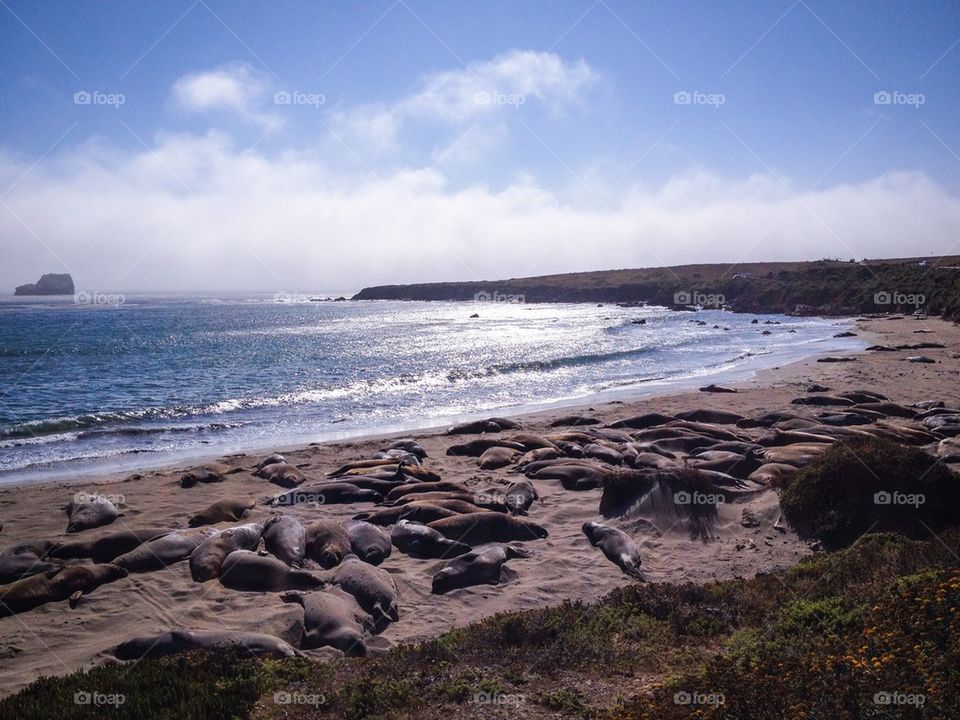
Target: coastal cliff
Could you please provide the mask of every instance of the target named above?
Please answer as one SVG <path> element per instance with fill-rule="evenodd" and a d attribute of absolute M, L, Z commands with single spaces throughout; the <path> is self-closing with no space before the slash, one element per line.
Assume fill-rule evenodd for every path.
<path fill-rule="evenodd" d="M 368 287 L 360 291 L 353 299 L 457 300 L 521 298 L 523 302 L 597 302 L 644 303 L 672 307 L 721 305 L 735 312 L 770 313 L 835 316 L 883 312 L 912 313 L 919 310 L 960 321 L 960 256 L 929 260 L 921 258 L 861 261 L 822 260 L 811 262 L 688 265 L 670 267 L 600 271 L 491 281 L 449 282 Z"/>
<path fill-rule="evenodd" d="M 36 295 L 74 295 L 74 284 L 71 275 L 66 273 L 62 274 L 51 274 L 43 274 L 37 283 L 27 284 L 16 287 L 14 294 L 19 296 Z"/>

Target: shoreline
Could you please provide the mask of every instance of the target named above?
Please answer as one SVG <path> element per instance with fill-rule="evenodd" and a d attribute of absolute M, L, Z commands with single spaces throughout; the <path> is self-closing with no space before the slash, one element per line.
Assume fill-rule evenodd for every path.
<path fill-rule="evenodd" d="M 413 433 L 438 433 L 452 425 L 493 415 L 521 420 L 561 410 L 574 411 L 593 404 L 632 403 L 696 391 L 700 384 L 739 384 L 755 382 L 766 372 L 777 371 L 828 354 L 862 353 L 867 345 L 861 338 L 844 338 L 827 337 L 802 343 L 806 346 L 830 343 L 830 348 L 817 347 L 801 354 L 783 348 L 767 353 L 751 354 L 720 365 L 716 370 L 673 377 L 640 380 L 621 387 L 603 390 L 580 396 L 547 401 L 537 404 L 494 407 L 472 412 L 380 426 L 368 426 L 345 431 L 328 430 L 297 437 L 283 437 L 247 445 L 226 444 L 216 449 L 197 448 L 193 451 L 161 451 L 152 462 L 146 458 L 151 453 L 133 452 L 103 461 L 69 461 L 54 469 L 21 468 L 0 473 L 0 490 L 52 483 L 66 483 L 73 477 L 75 483 L 92 483 L 98 475 L 102 483 L 114 482 L 132 473 L 166 471 L 215 462 L 221 457 L 274 452 L 296 452 L 312 445 L 370 441 Z M 857 318 L 848 316 L 841 318 L 829 318 L 838 331 L 855 329 Z"/>
<path fill-rule="evenodd" d="M 779 494 L 769 486 L 741 501 L 720 504 L 712 538 L 694 540 L 684 527 L 644 516 L 605 518 L 599 513 L 601 489 L 567 491 L 555 480 L 533 479 L 540 498 L 530 509 L 528 519 L 549 530 L 548 536 L 526 544 L 533 557 L 510 562 L 499 585 L 481 585 L 437 595 L 431 593 L 431 579 L 445 561 L 416 559 L 396 551 L 379 566 L 396 582 L 401 618 L 369 642 L 374 653 L 402 644 L 421 642 L 501 612 L 556 606 L 566 601 L 590 603 L 633 581 L 586 541 L 581 528 L 585 522 L 604 521 L 632 535 L 642 554 L 644 574 L 651 583 L 703 583 L 715 580 L 750 577 L 793 565 L 815 551 L 780 521 Z M 134 637 L 182 627 L 197 630 L 266 633 L 296 644 L 303 633 L 303 612 L 272 593 L 229 590 L 216 581 L 194 583 L 186 561 L 156 571 L 132 574 L 86 595 L 75 609 L 60 601 L 0 621 L 0 697 L 13 693 L 42 675 L 62 675 L 108 661 L 117 645 Z M 857 320 L 857 339 L 885 344 L 934 340 L 946 348 L 922 351 L 937 360 L 935 364 L 906 363 L 907 352 L 858 352 L 851 362 L 821 363 L 814 357 L 759 372 L 753 379 L 735 384 L 737 393 L 705 393 L 695 390 L 640 399 L 542 410 L 519 417 L 524 432 L 548 435 L 552 420 L 580 409 L 603 424 L 630 415 L 654 411 L 672 415 L 693 409 L 722 410 L 750 416 L 784 409 L 812 418 L 822 407 L 790 405 L 813 382 L 837 390 L 873 389 L 904 405 L 935 398 L 960 407 L 960 327 L 943 320 Z M 109 525 L 80 533 L 79 540 L 95 539 L 125 529 L 152 527 L 183 528 L 192 514 L 224 498 L 250 498 L 258 503 L 241 522 L 265 522 L 276 511 L 261 503 L 280 489 L 251 473 L 257 455 L 241 454 L 220 458 L 230 469 L 220 482 L 180 487 L 181 467 L 86 481 L 91 493 L 119 495 L 124 515 Z M 85 485 L 64 480 L 0 488 L 1 546 L 33 541 L 63 542 L 79 538 L 65 533 L 66 517 L 62 509 Z M 444 480 L 456 482 L 475 495 L 502 491 L 521 476 L 509 468 L 481 470 L 475 457 L 445 454 L 451 445 L 471 440 L 471 436 L 449 437 L 434 431 L 412 434 L 428 453 L 424 464 Z M 319 479 L 347 462 L 370 457 L 385 446 L 381 436 L 297 447 L 285 456 L 309 478 Z M 342 524 L 359 513 L 376 509 L 369 501 L 319 506 L 296 505 L 283 510 L 305 524 L 321 517 Z M 306 650 L 308 657 L 320 661 L 339 656 L 339 650 Z M 761 430 L 747 430 L 755 438 Z"/>

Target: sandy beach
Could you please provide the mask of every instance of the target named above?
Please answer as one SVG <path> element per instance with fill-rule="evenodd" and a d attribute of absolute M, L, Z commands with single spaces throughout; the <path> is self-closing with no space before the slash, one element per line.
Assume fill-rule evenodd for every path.
<path fill-rule="evenodd" d="M 176 628 L 268 632 L 295 644 L 301 633 L 302 609 L 282 602 L 276 593 L 238 592 L 216 582 L 193 583 L 186 561 L 159 571 L 134 574 L 85 595 L 74 610 L 62 601 L 0 619 L 0 694 L 11 694 L 42 675 L 61 675 L 105 661 L 118 643 L 137 636 Z M 549 537 L 524 544 L 533 556 L 508 562 L 501 585 L 475 587 L 431 595 L 431 577 L 445 562 L 414 559 L 396 550 L 381 566 L 397 581 L 401 619 L 369 643 L 373 649 L 425 639 L 500 611 L 534 608 L 570 600 L 591 601 L 632 580 L 589 544 L 580 529 L 584 521 L 599 520 L 600 489 L 570 492 L 554 480 L 534 480 L 541 499 L 530 508 L 529 519 L 547 528 Z M 813 382 L 834 390 L 871 390 L 904 405 L 938 399 L 955 408 L 960 402 L 960 327 L 937 319 L 858 319 L 854 331 L 868 344 L 939 343 L 946 348 L 850 354 L 854 361 L 830 363 L 813 358 L 759 373 L 754 379 L 733 385 L 737 393 L 691 392 L 541 412 L 516 418 L 524 432 L 546 434 L 558 416 L 582 412 L 604 423 L 645 412 L 673 413 L 699 408 L 730 411 L 750 416 L 779 409 L 812 416 L 823 408 L 790 405 Z M 36 540 L 67 541 L 64 507 L 78 491 L 122 498 L 123 516 L 107 526 L 79 533 L 84 540 L 124 529 L 143 527 L 186 527 L 189 516 L 224 497 L 254 498 L 259 504 L 242 521 L 266 520 L 275 511 L 260 502 L 278 492 L 277 487 L 251 473 L 258 456 L 235 455 L 217 459 L 233 470 L 222 482 L 182 488 L 178 482 L 188 466 L 78 483 L 69 478 L 0 490 L 1 546 Z M 695 582 L 752 575 L 792 564 L 813 550 L 790 530 L 773 528 L 780 515 L 776 491 L 768 488 L 742 502 L 721 504 L 714 537 L 707 542 L 692 539 L 680 525 L 655 528 L 625 520 L 610 522 L 632 536 L 641 547 L 645 577 L 652 582 Z M 412 435 L 428 452 L 424 465 L 447 481 L 457 481 L 475 492 L 505 487 L 521 477 L 509 467 L 493 471 L 480 470 L 474 457 L 446 456 L 447 448 L 466 439 L 431 431 Z M 300 447 L 283 453 L 312 481 L 347 462 L 367 458 L 387 445 L 382 437 Z M 303 522 L 320 516 L 342 521 L 373 507 L 368 502 L 311 507 L 299 505 L 283 509 Z M 931 357 L 935 364 L 906 362 L 913 353 Z M 316 658 L 332 657 L 338 651 L 326 649 L 307 652 Z M 764 428 L 743 431 L 755 438 Z"/>

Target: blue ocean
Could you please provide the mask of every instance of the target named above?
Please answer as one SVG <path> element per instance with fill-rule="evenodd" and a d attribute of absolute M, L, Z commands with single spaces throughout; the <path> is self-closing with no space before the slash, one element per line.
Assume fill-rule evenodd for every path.
<path fill-rule="evenodd" d="M 529 304 L 502 302 L 313 301 L 302 295 L 233 295 L 207 296 L 106 295 L 89 298 L 0 298 L 0 482 L 164 465 L 181 460 L 380 432 L 440 425 L 457 419 L 650 393 L 749 375 L 754 371 L 815 353 L 856 348 L 856 340 L 833 338 L 845 321 L 734 314 L 717 310 L 674 312 L 664 308 L 585 304 Z"/>

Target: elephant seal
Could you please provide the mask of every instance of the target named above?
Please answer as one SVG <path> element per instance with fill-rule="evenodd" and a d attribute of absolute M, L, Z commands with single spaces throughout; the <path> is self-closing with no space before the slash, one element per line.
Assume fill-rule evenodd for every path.
<path fill-rule="evenodd" d="M 583 524 L 582 529 L 592 546 L 599 547 L 607 558 L 629 576 L 640 581 L 645 581 L 645 577 L 639 568 L 641 564 L 640 550 L 636 544 L 627 534 L 620 530 L 597 522 L 588 522 Z"/>
<path fill-rule="evenodd" d="M 301 522 L 292 516 L 280 515 L 272 518 L 265 524 L 262 536 L 267 551 L 288 565 L 295 568 L 302 568 L 306 550 L 306 531 Z"/>
<path fill-rule="evenodd" d="M 528 470 L 527 476 L 536 479 L 552 479 L 559 480 L 564 488 L 568 490 L 582 491 L 601 487 L 604 483 L 607 473 L 600 467 L 596 465 L 565 463 L 561 462 L 532 471 Z"/>
<path fill-rule="evenodd" d="M 496 543 L 456 557 L 433 576 L 431 593 L 442 594 L 452 590 L 482 584 L 496 585 L 500 583 L 502 565 L 511 558 L 530 558 L 530 552 L 522 548 L 501 543 Z"/>
<path fill-rule="evenodd" d="M 584 457 L 591 459 L 596 459 L 611 465 L 619 465 L 623 464 L 624 458 L 621 452 L 604 444 L 596 443 L 590 443 L 582 447 Z"/>
<path fill-rule="evenodd" d="M 259 471 L 269 465 L 276 464 L 288 464 L 286 459 L 282 454 L 274 453 L 262 459 L 255 465 L 255 470 Z"/>
<path fill-rule="evenodd" d="M 366 656 L 367 648 L 364 638 L 364 621 L 372 627 L 369 617 L 357 604 L 354 598 L 327 592 L 312 592 L 306 594 L 289 590 L 279 595 L 283 602 L 300 604 L 304 610 L 304 631 L 301 647 L 309 649 L 329 646 L 339 650 L 348 656 Z"/>
<path fill-rule="evenodd" d="M 194 528 L 174 531 L 141 544 L 132 550 L 117 557 L 113 563 L 131 572 L 146 572 L 160 569 L 188 558 L 195 548 L 207 538 L 220 532 L 213 528 Z"/>
<path fill-rule="evenodd" d="M 362 609 L 373 618 L 373 627 L 375 632 L 381 632 L 390 622 L 399 620 L 398 599 L 396 585 L 391 575 L 386 571 L 367 564 L 354 555 L 348 555 L 333 572 L 330 581 L 354 597 Z"/>
<path fill-rule="evenodd" d="M 427 457 L 427 452 L 418 442 L 410 438 L 404 438 L 393 441 L 389 446 L 389 449 L 399 449 L 417 456 L 421 460 Z"/>
<path fill-rule="evenodd" d="M 240 520 L 246 512 L 256 506 L 256 501 L 251 499 L 225 498 L 214 503 L 189 518 L 188 523 L 189 527 L 197 527 L 215 524 L 228 521 L 233 522 Z"/>
<path fill-rule="evenodd" d="M 76 593 L 88 593 L 100 586 L 124 577 L 129 573 L 123 568 L 110 563 L 93 565 L 75 565 L 53 568 L 41 573 L 18 580 L 4 587 L 0 587 L 0 617 L 24 612 L 50 602 L 67 600 Z"/>
<path fill-rule="evenodd" d="M 409 556 L 420 559 L 434 559 L 454 557 L 471 551 L 471 547 L 464 543 L 448 539 L 438 531 L 426 525 L 402 518 L 393 528 L 391 532 L 391 540 L 393 545 Z"/>
<path fill-rule="evenodd" d="M 601 422 L 597 419 L 592 417 L 580 415 L 566 415 L 553 420 L 549 425 L 549 427 L 584 426 L 598 425 Z"/>
<path fill-rule="evenodd" d="M 344 482 L 318 482 L 298 487 L 276 496 L 268 501 L 270 505 L 288 507 L 299 503 L 330 504 L 361 502 L 379 502 L 383 500 L 383 496 L 375 490 L 359 488 L 355 485 Z"/>
<path fill-rule="evenodd" d="M 458 483 L 447 481 L 438 481 L 440 482 L 406 483 L 394 487 L 384 498 L 388 501 L 393 501 L 410 494 L 419 494 L 429 492 L 457 492 L 468 494 L 471 492 L 466 487 Z"/>
<path fill-rule="evenodd" d="M 526 480 L 522 480 L 513 483 L 507 489 L 505 496 L 505 503 L 510 513 L 521 515 L 526 515 L 529 508 L 540 497 L 533 484 Z"/>
<path fill-rule="evenodd" d="M 465 515 L 460 515 L 430 522 L 429 526 L 438 531 L 447 538 L 463 542 L 472 546 L 493 542 L 528 541 L 548 537 L 548 532 L 544 527 L 525 519 L 496 512 L 482 512 Z"/>
<path fill-rule="evenodd" d="M 456 516 L 462 513 L 445 505 L 460 502 L 457 501 L 419 502 L 419 501 L 375 511 L 357 513 L 353 519 L 361 519 L 373 524 L 381 526 L 393 525 L 402 519 L 414 520 L 426 523 L 435 520 Z M 471 512 L 482 511 L 479 507 Z"/>
<path fill-rule="evenodd" d="M 346 530 L 339 524 L 331 520 L 320 519 L 313 522 L 305 527 L 305 555 L 327 569 L 334 567 L 340 563 L 344 557 L 351 553 L 351 543 Z"/>
<path fill-rule="evenodd" d="M 254 474 L 282 487 L 289 488 L 293 488 L 303 483 L 306 479 L 303 473 L 296 467 L 288 463 L 272 463 L 261 468 Z"/>
<path fill-rule="evenodd" d="M 523 454 L 517 462 L 518 466 L 521 470 L 526 464 L 540 461 L 557 459 L 564 456 L 564 449 L 559 443 L 556 448 L 539 448 L 531 450 Z M 568 444 L 560 440 L 563 445 Z"/>
<path fill-rule="evenodd" d="M 62 544 L 57 546 L 51 550 L 50 556 L 65 559 L 89 558 L 98 563 L 109 562 L 123 554 L 129 552 L 148 540 L 167 534 L 173 530 L 169 528 L 154 528 L 134 529 L 124 530 L 108 534 L 96 539 L 76 541 Z"/>
<path fill-rule="evenodd" d="M 848 398 L 835 395 L 808 395 L 810 396 L 799 397 L 791 400 L 791 404 L 797 405 L 820 406 L 833 406 L 848 407 L 854 405 L 854 401 Z"/>
<path fill-rule="evenodd" d="M 43 572 L 49 571 L 60 567 L 62 563 L 48 562 L 47 557 L 58 547 L 53 543 L 46 541 L 31 543 L 22 543 L 7 548 L 0 552 L 0 584 L 5 584 Z"/>
<path fill-rule="evenodd" d="M 608 424 L 609 428 L 627 428 L 640 430 L 664 424 L 677 419 L 673 416 L 653 412 L 620 419 Z"/>
<path fill-rule="evenodd" d="M 102 495 L 84 495 L 82 499 L 72 501 L 64 508 L 69 518 L 66 533 L 75 533 L 109 524 L 122 515 L 112 501 Z"/>
<path fill-rule="evenodd" d="M 706 386 L 698 388 L 700 392 L 719 393 L 737 393 L 737 390 L 732 388 L 721 386 L 715 384 L 711 384 Z"/>
<path fill-rule="evenodd" d="M 361 520 L 350 520 L 346 526 L 352 552 L 362 560 L 373 565 L 379 565 L 390 556 L 392 547 L 390 537 L 383 531 L 375 525 Z"/>
<path fill-rule="evenodd" d="M 494 439 L 482 438 L 465 443 L 451 446 L 446 450 L 446 455 L 451 456 L 465 456 L 480 457 L 488 450 L 497 447 L 508 448 L 522 453 L 525 449 L 521 443 L 503 439 Z"/>
<path fill-rule="evenodd" d="M 181 652 L 200 649 L 227 648 L 236 645 L 253 655 L 276 654 L 285 657 L 293 657 L 302 654 L 284 641 L 274 636 L 259 633 L 232 631 L 199 631 L 180 629 L 175 629 L 158 635 L 138 637 L 125 642 L 115 647 L 112 653 L 118 660 L 125 661 L 161 657 Z"/>
<path fill-rule="evenodd" d="M 255 550 L 258 546 L 263 530 L 262 524 L 256 523 L 248 523 L 223 530 L 209 537 L 194 549 L 189 558 L 189 565 L 192 577 L 195 582 L 205 582 L 219 576 L 223 562 L 230 553 L 238 549 Z"/>
<path fill-rule="evenodd" d="M 206 484 L 220 482 L 224 481 L 226 474 L 221 466 L 217 465 L 210 465 L 194 468 L 188 471 L 181 476 L 180 485 L 183 488 L 190 488 L 200 483 Z"/>
<path fill-rule="evenodd" d="M 792 465 L 798 467 L 802 467 L 809 464 L 818 458 L 831 447 L 827 444 L 813 443 L 797 443 L 789 445 L 769 448 L 762 456 L 766 463 L 772 463 Z"/>
<path fill-rule="evenodd" d="M 271 591 L 300 590 L 315 590 L 325 587 L 323 579 L 305 570 L 292 568 L 276 558 L 247 550 L 237 550 L 227 555 L 222 564 L 219 579 L 222 585 L 235 590 L 264 592 Z"/>
<path fill-rule="evenodd" d="M 517 450 L 504 447 L 491 447 L 485 451 L 478 459 L 477 463 L 480 468 L 486 470 L 495 470 L 510 465 L 519 454 Z"/>
<path fill-rule="evenodd" d="M 765 463 L 758 468 L 747 477 L 747 480 L 765 486 L 782 487 L 799 472 L 797 467 L 783 463 Z"/>

